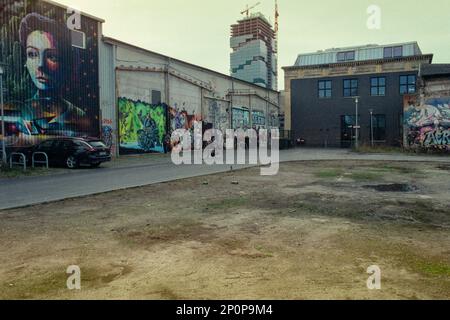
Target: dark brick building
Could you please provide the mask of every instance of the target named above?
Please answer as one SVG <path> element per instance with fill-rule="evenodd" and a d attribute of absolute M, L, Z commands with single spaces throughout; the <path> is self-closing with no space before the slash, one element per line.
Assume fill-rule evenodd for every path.
<path fill-rule="evenodd" d="M 284 68 L 286 75 L 286 122 L 290 123 L 293 139 L 304 139 L 307 146 L 330 147 L 349 147 L 354 144 L 357 130 L 360 144 L 402 145 L 403 139 L 403 123 L 404 95 L 416 93 L 419 69 L 422 63 L 431 63 L 433 56 L 422 54 L 416 42 L 396 45 L 384 46 L 369 46 L 327 50 L 299 56 L 295 66 Z M 358 96 L 358 130 L 356 126 L 356 96 Z"/>

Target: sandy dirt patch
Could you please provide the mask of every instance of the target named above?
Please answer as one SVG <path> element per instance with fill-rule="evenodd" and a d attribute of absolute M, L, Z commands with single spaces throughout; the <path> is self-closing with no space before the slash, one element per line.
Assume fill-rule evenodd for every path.
<path fill-rule="evenodd" d="M 306 162 L 281 164 L 280 175 L 273 177 L 261 177 L 257 168 L 127 190 L 19 209 L 0 212 L 0 299 L 303 299 L 450 299 L 450 169 L 440 164 L 347 161 L 343 162 Z M 371 291 L 366 288 L 367 267 L 378 264 L 382 271 L 382 290 Z M 82 291 L 69 291 L 66 287 L 68 265 L 77 265 L 81 267 Z"/>

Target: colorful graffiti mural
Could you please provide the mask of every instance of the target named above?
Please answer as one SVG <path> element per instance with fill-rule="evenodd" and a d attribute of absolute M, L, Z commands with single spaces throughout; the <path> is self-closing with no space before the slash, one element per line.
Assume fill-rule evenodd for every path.
<path fill-rule="evenodd" d="M 250 125 L 250 111 L 244 108 L 240 107 L 234 107 L 232 110 L 232 129 L 249 129 Z"/>
<path fill-rule="evenodd" d="M 100 136 L 99 122 L 98 75 L 98 22 L 87 18 L 81 19 L 81 30 L 85 36 L 85 48 L 72 46 L 72 31 L 66 26 L 71 14 L 64 9 L 44 1 L 30 0 L 2 0 L 0 7 L 0 59 L 5 65 L 6 72 L 4 76 L 5 83 L 6 137 L 9 144 L 20 145 L 34 144 L 50 136 Z"/>
<path fill-rule="evenodd" d="M 253 122 L 253 126 L 259 128 L 265 128 L 266 124 L 266 118 L 264 112 L 260 111 L 253 111 L 253 115 L 252 118 Z"/>
<path fill-rule="evenodd" d="M 114 132 L 113 127 L 113 121 L 110 119 L 103 119 L 102 122 L 102 133 L 101 135 L 102 139 L 105 143 L 110 149 L 113 156 L 116 155 L 116 141 Z"/>
<path fill-rule="evenodd" d="M 140 101 L 134 101 L 123 97 L 119 99 L 120 145 L 120 154 L 133 153 L 147 153 L 151 152 L 164 153 L 164 139 L 166 134 L 167 114 L 167 107 L 164 105 L 153 105 Z"/>
<path fill-rule="evenodd" d="M 190 114 L 186 111 L 185 103 L 180 107 L 176 102 L 173 106 L 169 108 L 170 121 L 171 125 L 171 130 L 174 131 L 180 129 L 193 130 L 194 124 L 195 121 L 202 122 L 202 115 L 198 115 Z"/>
<path fill-rule="evenodd" d="M 407 147 L 412 148 L 416 148 L 437 149 L 446 151 L 450 151 L 450 97 L 442 98 L 427 99 L 420 103 L 417 97 L 411 96 L 405 99 L 405 134 Z"/>

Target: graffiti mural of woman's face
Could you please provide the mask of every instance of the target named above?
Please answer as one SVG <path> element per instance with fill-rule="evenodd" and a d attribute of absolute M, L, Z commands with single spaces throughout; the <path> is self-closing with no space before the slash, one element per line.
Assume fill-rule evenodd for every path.
<path fill-rule="evenodd" d="M 55 39 L 51 33 L 39 31 L 35 31 L 30 33 L 27 39 L 26 56 L 26 67 L 35 86 L 40 90 L 50 90 L 55 89 L 58 85 L 58 81 L 61 68 L 60 63 L 60 58 Z"/>

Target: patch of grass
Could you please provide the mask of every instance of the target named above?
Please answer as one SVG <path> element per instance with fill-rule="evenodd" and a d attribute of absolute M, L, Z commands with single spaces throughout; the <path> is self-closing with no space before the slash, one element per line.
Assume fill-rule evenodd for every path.
<path fill-rule="evenodd" d="M 17 280 L 11 280 L 11 283 L 0 286 L 0 296 L 3 299 L 29 299 L 40 298 L 55 295 L 62 290 L 67 290 L 66 282 L 68 277 L 64 270 L 59 270 L 57 271 L 53 271 L 40 275 L 29 275 L 29 278 Z"/>
<path fill-rule="evenodd" d="M 328 210 L 325 209 L 325 210 L 318 206 L 313 203 L 309 202 L 297 202 L 295 204 L 294 203 L 295 209 L 300 209 L 300 210 L 315 214 L 321 214 Z M 316 200 L 320 202 L 320 198 Z"/>
<path fill-rule="evenodd" d="M 443 262 L 440 258 L 434 257 L 425 257 L 407 249 L 403 249 L 401 253 L 398 251 L 398 256 L 401 261 L 402 265 L 417 273 L 420 273 L 426 276 L 431 277 L 450 277 L 450 266 L 448 262 Z"/>
<path fill-rule="evenodd" d="M 383 170 L 391 172 L 398 172 L 398 173 L 407 175 L 421 173 L 421 172 L 419 169 L 410 167 L 403 167 L 387 165 L 381 168 Z"/>
<path fill-rule="evenodd" d="M 249 201 L 250 200 L 245 197 L 239 197 L 235 198 L 230 198 L 221 200 L 217 202 L 210 203 L 206 206 L 206 210 L 217 210 L 235 208 L 241 207 L 246 205 Z"/>
<path fill-rule="evenodd" d="M 40 274 L 30 274 L 25 277 L 18 279 L 13 279 L 8 283 L 0 284 L 0 299 L 44 299 L 49 297 L 56 296 L 68 291 L 67 286 L 67 281 L 69 276 L 64 268 L 59 269 L 53 269 Z M 130 267 L 124 267 L 114 270 L 91 268 L 81 268 L 81 283 L 82 289 L 88 289 L 104 287 L 118 278 L 127 275 L 132 272 Z M 70 293 L 76 294 L 76 290 Z"/>
<path fill-rule="evenodd" d="M 419 270 L 423 273 L 434 276 L 445 276 L 450 277 L 450 265 L 446 264 L 442 262 L 422 262 L 417 265 L 417 266 Z"/>
<path fill-rule="evenodd" d="M 37 168 L 29 168 L 25 171 L 24 172 L 22 168 L 15 167 L 11 169 L 8 167 L 4 167 L 0 169 L 0 179 L 3 178 L 10 179 L 24 177 L 45 175 L 49 173 L 51 171 L 41 167 Z"/>
<path fill-rule="evenodd" d="M 270 250 L 260 245 L 256 245 L 255 248 L 258 251 L 262 254 L 267 257 L 274 257 L 274 252 L 273 252 Z"/>
<path fill-rule="evenodd" d="M 373 172 L 355 172 L 351 174 L 350 178 L 356 181 L 377 181 L 382 179 L 382 174 Z"/>
<path fill-rule="evenodd" d="M 316 176 L 323 179 L 332 179 L 337 178 L 343 175 L 343 171 L 340 169 L 326 169 L 328 170 L 323 170 L 315 173 Z"/>

